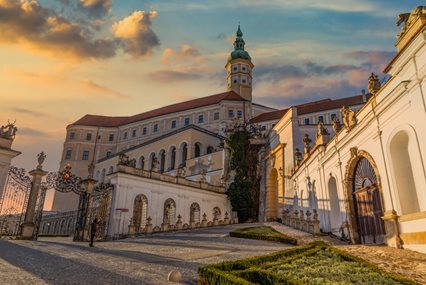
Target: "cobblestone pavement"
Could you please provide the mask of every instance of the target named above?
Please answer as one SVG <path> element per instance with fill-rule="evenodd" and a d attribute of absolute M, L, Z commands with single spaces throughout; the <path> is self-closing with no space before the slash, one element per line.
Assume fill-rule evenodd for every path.
<path fill-rule="evenodd" d="M 40 238 L 38 242 L 30 241 L 0 241 L 0 284 L 30 284 L 34 285 L 47 284 L 172 284 L 166 280 L 168 273 L 172 270 L 181 271 L 184 284 L 196 284 L 198 267 L 205 264 L 228 260 L 233 260 L 272 252 L 284 249 L 289 246 L 277 243 L 262 241 L 232 238 L 228 236 L 229 231 L 237 228 L 248 227 L 247 223 L 227 226 L 188 231 L 156 234 L 148 237 L 96 243 L 94 248 L 88 247 L 88 243 L 77 243 L 68 238 Z"/>
<path fill-rule="evenodd" d="M 426 254 L 421 253 L 405 249 L 398 249 L 389 247 L 382 245 L 350 245 L 335 238 L 326 235 L 313 237 L 313 235 L 294 229 L 278 223 L 266 223 L 279 231 L 283 233 L 296 238 L 300 244 L 305 244 L 317 240 L 322 240 L 337 247 L 372 263 L 389 272 L 400 274 L 409 278 L 421 284 L 426 284 Z"/>

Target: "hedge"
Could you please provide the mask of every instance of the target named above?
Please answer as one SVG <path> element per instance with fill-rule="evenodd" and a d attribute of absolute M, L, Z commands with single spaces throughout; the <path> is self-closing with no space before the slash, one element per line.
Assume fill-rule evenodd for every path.
<path fill-rule="evenodd" d="M 291 244 L 293 245 L 297 245 L 297 240 L 293 238 L 279 232 L 274 229 L 275 228 L 263 226 L 261 227 L 252 227 L 231 231 L 230 234 L 231 237 L 244 238 L 261 240 L 274 241 Z M 260 233 L 254 232 L 257 230 L 264 230 L 269 232 L 264 233 Z"/>
<path fill-rule="evenodd" d="M 358 263 L 362 268 L 366 268 L 381 275 L 383 277 L 388 278 L 402 285 L 415 285 L 416 283 L 400 275 L 389 273 L 366 261 L 341 250 L 335 248 L 323 242 L 319 241 L 302 246 L 261 256 L 234 261 L 228 261 L 205 266 L 199 268 L 199 284 L 208 285 L 208 284 L 215 285 L 252 285 L 256 284 L 273 285 L 281 284 L 296 285 L 303 285 L 308 284 L 303 281 L 293 276 L 289 276 L 275 272 L 271 268 L 277 266 L 290 263 L 301 258 L 312 256 L 323 250 L 335 252 L 342 260 Z"/>

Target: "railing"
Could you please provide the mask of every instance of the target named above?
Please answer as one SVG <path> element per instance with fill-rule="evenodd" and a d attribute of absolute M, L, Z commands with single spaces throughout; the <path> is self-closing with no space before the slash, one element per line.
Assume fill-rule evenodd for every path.
<path fill-rule="evenodd" d="M 292 212 L 288 209 L 284 209 L 282 213 L 282 223 L 293 228 L 310 233 L 314 235 L 320 234 L 320 222 L 318 219 L 318 214 L 316 209 L 313 210 L 313 215 L 308 209 L 306 212 L 306 217 L 303 210 L 296 210 Z"/>

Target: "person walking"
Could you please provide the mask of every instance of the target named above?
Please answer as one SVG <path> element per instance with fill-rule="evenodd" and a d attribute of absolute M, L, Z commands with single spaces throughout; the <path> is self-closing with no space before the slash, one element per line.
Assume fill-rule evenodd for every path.
<path fill-rule="evenodd" d="M 96 217 L 91 224 L 90 238 L 90 242 L 89 246 L 92 247 L 94 247 L 93 243 L 94 239 L 95 236 L 98 229 L 98 220 Z"/>

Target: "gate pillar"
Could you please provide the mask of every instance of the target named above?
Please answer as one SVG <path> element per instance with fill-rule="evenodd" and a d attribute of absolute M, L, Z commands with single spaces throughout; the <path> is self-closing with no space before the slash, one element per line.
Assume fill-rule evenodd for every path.
<path fill-rule="evenodd" d="M 24 222 L 22 225 L 21 236 L 22 239 L 32 239 L 34 231 L 35 224 L 34 223 L 35 213 L 37 201 L 39 195 L 39 191 L 41 187 L 42 177 L 49 173 L 42 169 L 42 164 L 46 156 L 43 152 L 38 155 L 38 166 L 33 170 L 28 173 L 33 177 L 31 185 L 32 185 L 28 201 Z"/>

